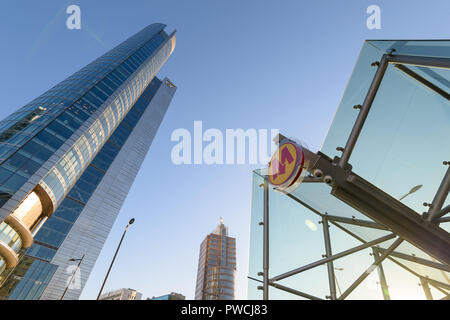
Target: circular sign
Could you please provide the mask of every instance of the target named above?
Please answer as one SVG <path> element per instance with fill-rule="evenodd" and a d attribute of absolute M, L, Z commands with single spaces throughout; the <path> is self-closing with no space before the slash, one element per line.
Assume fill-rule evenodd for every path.
<path fill-rule="evenodd" d="M 268 181 L 279 189 L 284 190 L 294 186 L 298 180 L 303 170 L 304 158 L 301 146 L 289 141 L 282 143 L 272 157 L 269 163 L 268 174 Z"/>

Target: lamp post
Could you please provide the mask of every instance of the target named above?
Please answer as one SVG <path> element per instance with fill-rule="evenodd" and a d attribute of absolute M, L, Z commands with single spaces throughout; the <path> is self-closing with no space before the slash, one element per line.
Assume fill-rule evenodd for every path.
<path fill-rule="evenodd" d="M 63 300 L 69 288 L 71 283 L 72 283 L 73 279 L 79 268 L 85 256 L 84 253 L 81 259 L 76 259 L 72 258 L 68 260 L 71 261 L 79 261 L 79 262 L 74 272 L 73 273 L 71 278 L 67 285 L 67 286 L 60 300 Z"/>
<path fill-rule="evenodd" d="M 342 293 L 340 287 L 338 283 L 337 277 L 335 275 L 335 279 L 337 287 L 339 291 L 339 294 L 342 295 Z M 341 268 L 334 267 L 335 270 L 339 271 L 343 271 L 345 269 Z"/>
<path fill-rule="evenodd" d="M 110 272 L 116 257 L 121 245 L 125 235 L 129 226 L 134 223 L 135 219 L 133 217 L 129 222 L 125 228 L 124 232 L 120 241 L 117 248 L 111 263 L 104 280 L 99 292 L 96 300 L 99 300 L 100 297 Z"/>

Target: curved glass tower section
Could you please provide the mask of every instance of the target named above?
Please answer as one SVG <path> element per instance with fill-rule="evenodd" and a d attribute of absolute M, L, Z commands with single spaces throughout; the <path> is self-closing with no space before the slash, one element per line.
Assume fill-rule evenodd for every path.
<path fill-rule="evenodd" d="M 117 136 L 124 126 L 132 132 L 138 123 L 146 120 L 143 115 L 154 99 L 159 100 L 159 112 L 153 115 L 152 130 L 148 133 L 152 139 L 176 88 L 168 79 L 161 81 L 155 77 L 175 48 L 175 33 L 169 35 L 164 31 L 165 25 L 157 23 L 150 25 L 74 74 L 0 122 L 0 288 L 18 265 L 26 251 L 40 235 L 39 230 L 44 229 L 55 220 L 51 218 L 65 202 L 85 174 L 91 170 L 93 162 L 98 161 L 97 169 L 106 173 L 102 160 L 107 153 L 111 165 L 126 141 Z M 83 193 L 93 193 L 95 189 L 78 188 Z M 86 197 L 81 200 L 71 197 L 80 204 L 86 204 Z M 49 243 L 46 249 L 57 248 L 62 242 L 57 246 Z M 59 230 L 68 235 L 70 230 Z M 0 298 L 9 296 L 0 292 Z M 135 115 L 131 125 L 130 115 Z M 166 99 L 154 97 L 166 95 Z M 110 151 L 113 144 L 117 150 Z"/>

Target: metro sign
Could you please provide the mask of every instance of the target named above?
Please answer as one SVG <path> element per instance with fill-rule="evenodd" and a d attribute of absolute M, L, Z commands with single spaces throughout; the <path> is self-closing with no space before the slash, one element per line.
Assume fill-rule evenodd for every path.
<path fill-rule="evenodd" d="M 273 155 L 269 163 L 268 174 L 268 181 L 278 189 L 283 190 L 293 187 L 298 182 L 303 170 L 304 158 L 301 146 L 292 142 L 288 141 L 281 144 L 278 149 Z"/>

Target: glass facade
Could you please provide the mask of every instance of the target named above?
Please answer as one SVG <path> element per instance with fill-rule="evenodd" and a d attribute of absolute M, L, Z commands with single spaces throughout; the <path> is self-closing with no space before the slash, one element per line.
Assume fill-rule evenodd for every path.
<path fill-rule="evenodd" d="M 431 203 L 446 173 L 447 167 L 441 164 L 448 159 L 449 140 L 444 138 L 450 133 L 450 103 L 448 98 L 450 75 L 449 68 L 426 67 L 419 65 L 407 65 L 408 69 L 420 76 L 415 78 L 397 63 L 392 63 L 388 66 L 349 161 L 353 172 L 404 205 L 413 210 L 412 214 L 419 216 L 427 210 L 422 203 Z M 334 187 L 316 180 L 311 176 L 312 182 L 304 181 L 297 189 L 286 194 L 268 187 L 270 232 L 269 237 L 269 279 L 276 279 L 268 291 L 270 299 L 329 299 L 331 288 L 326 262 L 311 268 L 305 267 L 327 257 L 323 217 L 328 217 L 332 254 L 341 253 L 365 243 L 393 235 L 389 226 L 378 224 L 360 211 L 334 196 Z M 429 285 L 433 298 L 438 299 L 447 295 L 450 282 L 450 267 L 438 261 L 425 251 L 405 240 L 378 266 L 374 266 L 374 250 L 383 253 L 394 243 L 395 237 L 334 260 L 333 273 L 338 298 L 350 288 L 344 299 L 423 299 L 428 298 L 422 289 L 424 280 Z M 450 41 L 366 41 L 320 152 L 332 159 L 341 157 L 342 149 L 336 147 L 344 147 L 360 111 L 355 111 L 354 107 L 363 104 L 377 70 L 376 63 L 384 54 L 403 55 L 450 59 Z M 263 299 L 263 292 L 257 288 L 262 286 L 262 278 L 259 273 L 263 271 L 263 227 L 258 223 L 264 220 L 264 171 L 256 170 L 253 174 L 252 206 L 249 271 L 248 299 Z M 359 275 L 363 275 L 367 270 L 373 271 L 356 286 L 352 288 Z M 449 222 L 436 225 L 449 232 Z M 385 278 L 387 285 L 383 287 L 381 275 Z M 416 78 L 426 79 L 426 86 Z M 448 206 L 450 202 L 448 196 L 443 206 Z M 279 286 L 293 290 L 285 290 Z"/>
<path fill-rule="evenodd" d="M 9 295 L 9 299 L 16 299 L 22 296 L 18 291 L 35 289 L 33 287 L 23 286 L 19 284 L 25 281 L 29 282 L 35 279 L 31 276 L 27 278 L 28 272 L 35 272 L 33 268 L 25 272 L 27 266 L 31 267 L 35 261 L 41 267 L 45 263 L 49 264 L 92 195 L 101 181 L 106 172 L 144 112 L 156 92 L 161 85 L 161 80 L 155 77 L 140 98 L 126 116 L 116 130 L 97 155 L 82 175 L 70 192 L 65 198 L 51 217 L 46 222 L 35 236 L 33 245 L 26 251 L 26 258 L 21 267 L 14 271 L 13 276 L 8 279 L 4 286 L 11 292 L 3 292 L 3 299 Z M 40 288 L 38 291 L 42 293 L 48 283 L 36 279 L 35 286 Z M 35 295 L 33 296 L 39 299 L 39 296 Z"/>
<path fill-rule="evenodd" d="M 171 54 L 175 45 L 175 35 L 166 35 L 164 24 L 152 24 L 45 93 L 0 123 L 0 207 L 10 213 L 0 225 L 0 241 L 14 251 L 17 256 L 15 265 L 12 257 L 0 255 L 0 299 L 39 299 L 58 267 L 51 262 L 118 154 L 146 110 L 162 83 L 155 75 Z"/>
<path fill-rule="evenodd" d="M 0 205 L 4 203 L 64 144 L 83 123 L 95 116 L 98 109 L 114 93 L 115 98 L 103 112 L 84 134 L 56 165 L 43 182 L 49 192 L 56 193 L 54 200 L 61 200 L 64 194 L 105 140 L 145 88 L 169 55 L 173 45 L 170 41 L 159 51 L 156 59 L 147 60 L 168 37 L 163 30 L 164 25 L 155 24 L 150 26 L 106 54 L 45 93 L 0 123 L 0 129 L 5 128 L 2 133 L 10 137 L 0 143 L 0 192 L 1 196 Z M 26 125 L 20 126 L 21 130 L 13 129 L 8 124 L 12 121 L 27 121 Z M 130 75 L 140 67 L 141 71 L 130 79 Z M 125 82 L 129 85 L 122 86 Z M 115 91 L 120 87 L 120 92 Z"/>

